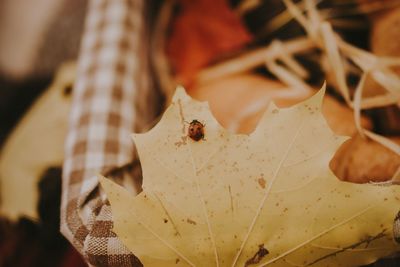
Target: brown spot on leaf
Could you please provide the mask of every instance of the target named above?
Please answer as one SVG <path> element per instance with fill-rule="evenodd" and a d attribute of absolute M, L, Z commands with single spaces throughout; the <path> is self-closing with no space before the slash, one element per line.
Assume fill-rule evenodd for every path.
<path fill-rule="evenodd" d="M 234 212 L 233 201 L 232 193 L 230 184 L 228 187 L 229 191 L 230 198 L 231 210 L 232 214 Z"/>
<path fill-rule="evenodd" d="M 266 182 L 264 178 L 259 178 L 258 180 L 258 184 L 259 184 L 261 188 L 265 189 Z"/>
<path fill-rule="evenodd" d="M 182 145 L 186 145 L 187 143 L 186 144 L 187 136 L 181 136 L 181 141 L 178 141 L 174 143 L 176 145 L 174 146 L 180 147 Z"/>
<path fill-rule="evenodd" d="M 198 224 L 194 221 L 188 218 L 187 221 L 187 223 L 194 225 Z"/>
<path fill-rule="evenodd" d="M 260 244 L 259 247 L 258 251 L 254 254 L 254 256 L 246 261 L 245 266 L 246 267 L 250 265 L 257 264 L 267 255 L 269 254 L 269 252 L 265 247 L 264 249 L 264 244 Z"/>

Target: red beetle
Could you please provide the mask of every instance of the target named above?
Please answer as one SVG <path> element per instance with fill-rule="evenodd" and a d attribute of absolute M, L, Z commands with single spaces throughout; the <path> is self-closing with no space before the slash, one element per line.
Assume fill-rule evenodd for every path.
<path fill-rule="evenodd" d="M 193 121 L 189 123 L 188 134 L 188 136 L 193 140 L 197 142 L 197 141 L 204 140 L 204 129 L 205 125 L 197 120 L 191 120 Z"/>

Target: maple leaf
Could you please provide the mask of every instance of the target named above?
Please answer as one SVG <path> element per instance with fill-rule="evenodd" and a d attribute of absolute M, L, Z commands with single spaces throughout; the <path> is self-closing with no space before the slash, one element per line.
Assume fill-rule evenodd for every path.
<path fill-rule="evenodd" d="M 346 138 L 334 135 L 320 112 L 324 89 L 304 102 L 289 108 L 281 109 L 271 104 L 254 132 L 249 135 L 235 135 L 222 128 L 212 115 L 207 104 L 192 100 L 183 89 L 178 89 L 169 108 L 165 112 L 160 122 L 149 133 L 133 135 L 138 150 L 143 170 L 143 191 L 135 197 L 120 186 L 103 177 L 99 178 L 111 204 L 114 221 L 114 231 L 124 243 L 146 266 L 344 266 L 356 266 L 369 263 L 400 249 L 392 239 L 392 223 L 400 203 L 398 186 L 385 187 L 367 184 L 359 185 L 339 181 L 329 169 L 328 164 L 336 150 Z M 205 139 L 196 142 L 187 137 L 188 121 L 197 120 L 205 125 Z"/>

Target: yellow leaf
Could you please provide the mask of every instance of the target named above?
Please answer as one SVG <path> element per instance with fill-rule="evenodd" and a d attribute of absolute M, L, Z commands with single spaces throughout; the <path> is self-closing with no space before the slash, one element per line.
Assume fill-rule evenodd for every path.
<path fill-rule="evenodd" d="M 392 240 L 392 223 L 400 205 L 399 195 L 400 188 L 396 186 L 384 187 L 373 185 L 360 185 L 341 182 L 330 171 L 328 164 L 336 150 L 346 138 L 337 136 L 331 131 L 321 113 L 321 106 L 324 90 L 302 103 L 287 109 L 280 109 L 273 105 L 268 108 L 255 131 L 249 135 L 239 135 L 231 134 L 221 127 L 211 114 L 207 104 L 192 100 L 182 89 L 178 89 L 169 108 L 165 112 L 160 122 L 147 133 L 134 135 L 143 170 L 143 192 L 134 197 L 120 186 L 103 177 L 100 179 L 110 201 L 114 220 L 114 230 L 124 243 L 146 266 L 221 266 L 356 266 L 369 263 L 400 249 Z M 197 120 L 204 124 L 205 140 L 195 141 L 186 136 L 191 120 Z"/>

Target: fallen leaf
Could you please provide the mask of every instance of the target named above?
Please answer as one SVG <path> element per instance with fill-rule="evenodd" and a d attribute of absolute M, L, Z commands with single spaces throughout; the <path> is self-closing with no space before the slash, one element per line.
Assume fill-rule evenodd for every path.
<path fill-rule="evenodd" d="M 37 210 L 39 198 L 38 184 L 40 178 L 49 167 L 54 166 L 61 166 L 64 158 L 64 142 L 68 129 L 68 115 L 70 110 L 72 99 L 65 91 L 75 79 L 76 68 L 74 63 L 66 63 L 60 69 L 55 80 L 50 86 L 35 102 L 20 120 L 3 146 L 0 155 L 0 215 L 15 221 L 22 217 L 28 217 L 34 220 L 39 220 L 39 215 Z"/>
<path fill-rule="evenodd" d="M 188 85 L 192 83 L 195 74 L 203 67 L 225 54 L 225 55 L 239 50 L 251 41 L 252 37 L 238 15 L 232 9 L 227 0 L 199 0 L 195 1 L 179 0 L 178 2 L 179 12 L 174 17 L 171 24 L 171 33 L 167 41 L 166 51 L 177 78 L 182 83 Z"/>
<path fill-rule="evenodd" d="M 135 197 L 120 186 L 102 177 L 101 182 L 111 204 L 114 221 L 114 231 L 124 243 L 146 266 L 321 266 L 356 266 L 369 263 L 400 249 L 393 241 L 391 228 L 400 203 L 398 186 L 385 187 L 373 185 L 359 185 L 339 181 L 329 169 L 328 164 L 336 150 L 346 138 L 335 135 L 329 128 L 320 111 L 324 90 L 304 102 L 290 108 L 280 109 L 271 104 L 254 132 L 249 135 L 234 135 L 221 127 L 212 115 L 207 104 L 192 100 L 182 89 L 178 89 L 169 108 L 165 112 L 160 122 L 147 133 L 134 135 L 143 170 L 143 192 Z M 187 137 L 188 122 L 196 119 L 205 125 L 205 139 L 196 142 Z"/>

